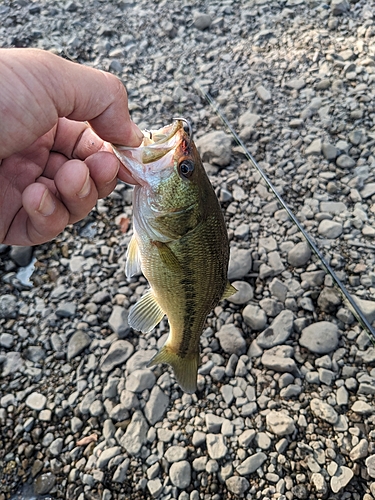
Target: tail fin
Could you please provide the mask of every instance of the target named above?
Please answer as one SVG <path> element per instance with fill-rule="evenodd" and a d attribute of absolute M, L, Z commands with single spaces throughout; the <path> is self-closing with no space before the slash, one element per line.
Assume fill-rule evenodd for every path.
<path fill-rule="evenodd" d="M 172 351 L 169 347 L 165 345 L 160 350 L 151 360 L 148 365 L 148 367 L 161 363 L 169 364 L 173 369 L 177 383 L 179 384 L 182 390 L 190 394 L 195 392 L 197 388 L 197 375 L 199 360 L 199 353 L 194 354 L 190 354 L 185 357 L 181 357 L 176 353 Z"/>

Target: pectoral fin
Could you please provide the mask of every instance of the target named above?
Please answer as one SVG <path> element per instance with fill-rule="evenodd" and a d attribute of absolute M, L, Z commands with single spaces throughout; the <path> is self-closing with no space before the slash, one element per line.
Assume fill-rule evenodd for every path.
<path fill-rule="evenodd" d="M 133 235 L 128 245 L 126 257 L 125 273 L 127 278 L 131 278 L 133 276 L 141 273 L 140 255 L 138 245 L 136 240 L 135 235 Z"/>
<path fill-rule="evenodd" d="M 181 271 L 181 266 L 177 258 L 173 252 L 166 244 L 161 242 L 155 241 L 154 244 L 157 247 L 159 255 L 163 263 L 171 270 L 176 272 Z"/>
<path fill-rule="evenodd" d="M 223 294 L 222 296 L 222 300 L 227 298 L 231 296 L 238 291 L 237 289 L 228 282 L 225 289 Z"/>
<path fill-rule="evenodd" d="M 177 353 L 173 352 L 166 344 L 161 349 L 151 360 L 147 366 L 150 367 L 160 363 L 164 363 L 170 365 L 173 369 L 175 376 L 177 382 L 183 391 L 191 394 L 195 392 L 197 388 L 197 375 L 199 360 L 199 353 L 188 355 L 184 357 L 180 357 Z"/>
<path fill-rule="evenodd" d="M 141 298 L 130 310 L 128 318 L 129 326 L 134 329 L 145 333 L 149 332 L 161 321 L 165 314 L 160 307 L 150 289 Z"/>

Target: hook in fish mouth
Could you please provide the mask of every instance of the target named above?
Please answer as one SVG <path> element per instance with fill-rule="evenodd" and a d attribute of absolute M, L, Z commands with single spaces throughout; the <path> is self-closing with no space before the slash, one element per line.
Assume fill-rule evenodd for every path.
<path fill-rule="evenodd" d="M 186 133 L 188 133 L 189 137 L 189 142 L 191 142 L 193 138 L 193 132 L 191 124 L 188 120 L 182 117 L 174 117 L 173 120 L 185 122 L 183 127 Z"/>

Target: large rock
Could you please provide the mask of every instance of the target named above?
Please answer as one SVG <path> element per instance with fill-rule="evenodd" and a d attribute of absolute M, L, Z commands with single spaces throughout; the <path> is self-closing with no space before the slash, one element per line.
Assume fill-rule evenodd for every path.
<path fill-rule="evenodd" d="M 202 136 L 196 140 L 196 145 L 203 162 L 207 162 L 215 164 L 222 167 L 229 165 L 231 160 L 231 146 L 232 140 L 231 136 L 222 131 L 214 131 Z"/>
<path fill-rule="evenodd" d="M 277 316 L 269 327 L 260 334 L 257 338 L 257 344 L 264 349 L 268 349 L 277 345 L 283 344 L 287 340 L 291 334 L 293 330 L 294 314 L 289 310 L 284 310 Z"/>
<path fill-rule="evenodd" d="M 281 411 L 272 410 L 271 412 L 267 414 L 266 419 L 266 425 L 268 430 L 277 436 L 282 436 L 289 435 L 293 433 L 295 429 L 295 425 L 292 418 Z"/>
<path fill-rule="evenodd" d="M 134 350 L 133 345 L 129 342 L 125 340 L 118 340 L 113 343 L 107 353 L 103 357 L 101 362 L 100 369 L 105 372 L 110 372 L 114 368 L 119 365 L 123 363 L 130 357 Z"/>
<path fill-rule="evenodd" d="M 227 324 L 222 327 L 215 335 L 219 340 L 221 348 L 227 353 L 240 355 L 246 353 L 246 342 L 242 335 L 240 330 L 232 324 Z"/>

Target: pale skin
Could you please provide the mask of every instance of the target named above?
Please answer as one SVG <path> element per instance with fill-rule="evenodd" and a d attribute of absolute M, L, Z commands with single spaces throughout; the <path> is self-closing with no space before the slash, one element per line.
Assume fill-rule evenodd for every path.
<path fill-rule="evenodd" d="M 83 219 L 95 205 L 98 199 L 107 196 L 116 186 L 117 178 L 133 184 L 134 180 L 113 154 L 108 142 L 134 147 L 140 146 L 142 134 L 130 118 L 126 91 L 120 80 L 110 74 L 65 60 L 48 52 L 36 49 L 0 49 L 0 243 L 12 245 L 37 245 L 53 239 L 68 225 Z"/>

